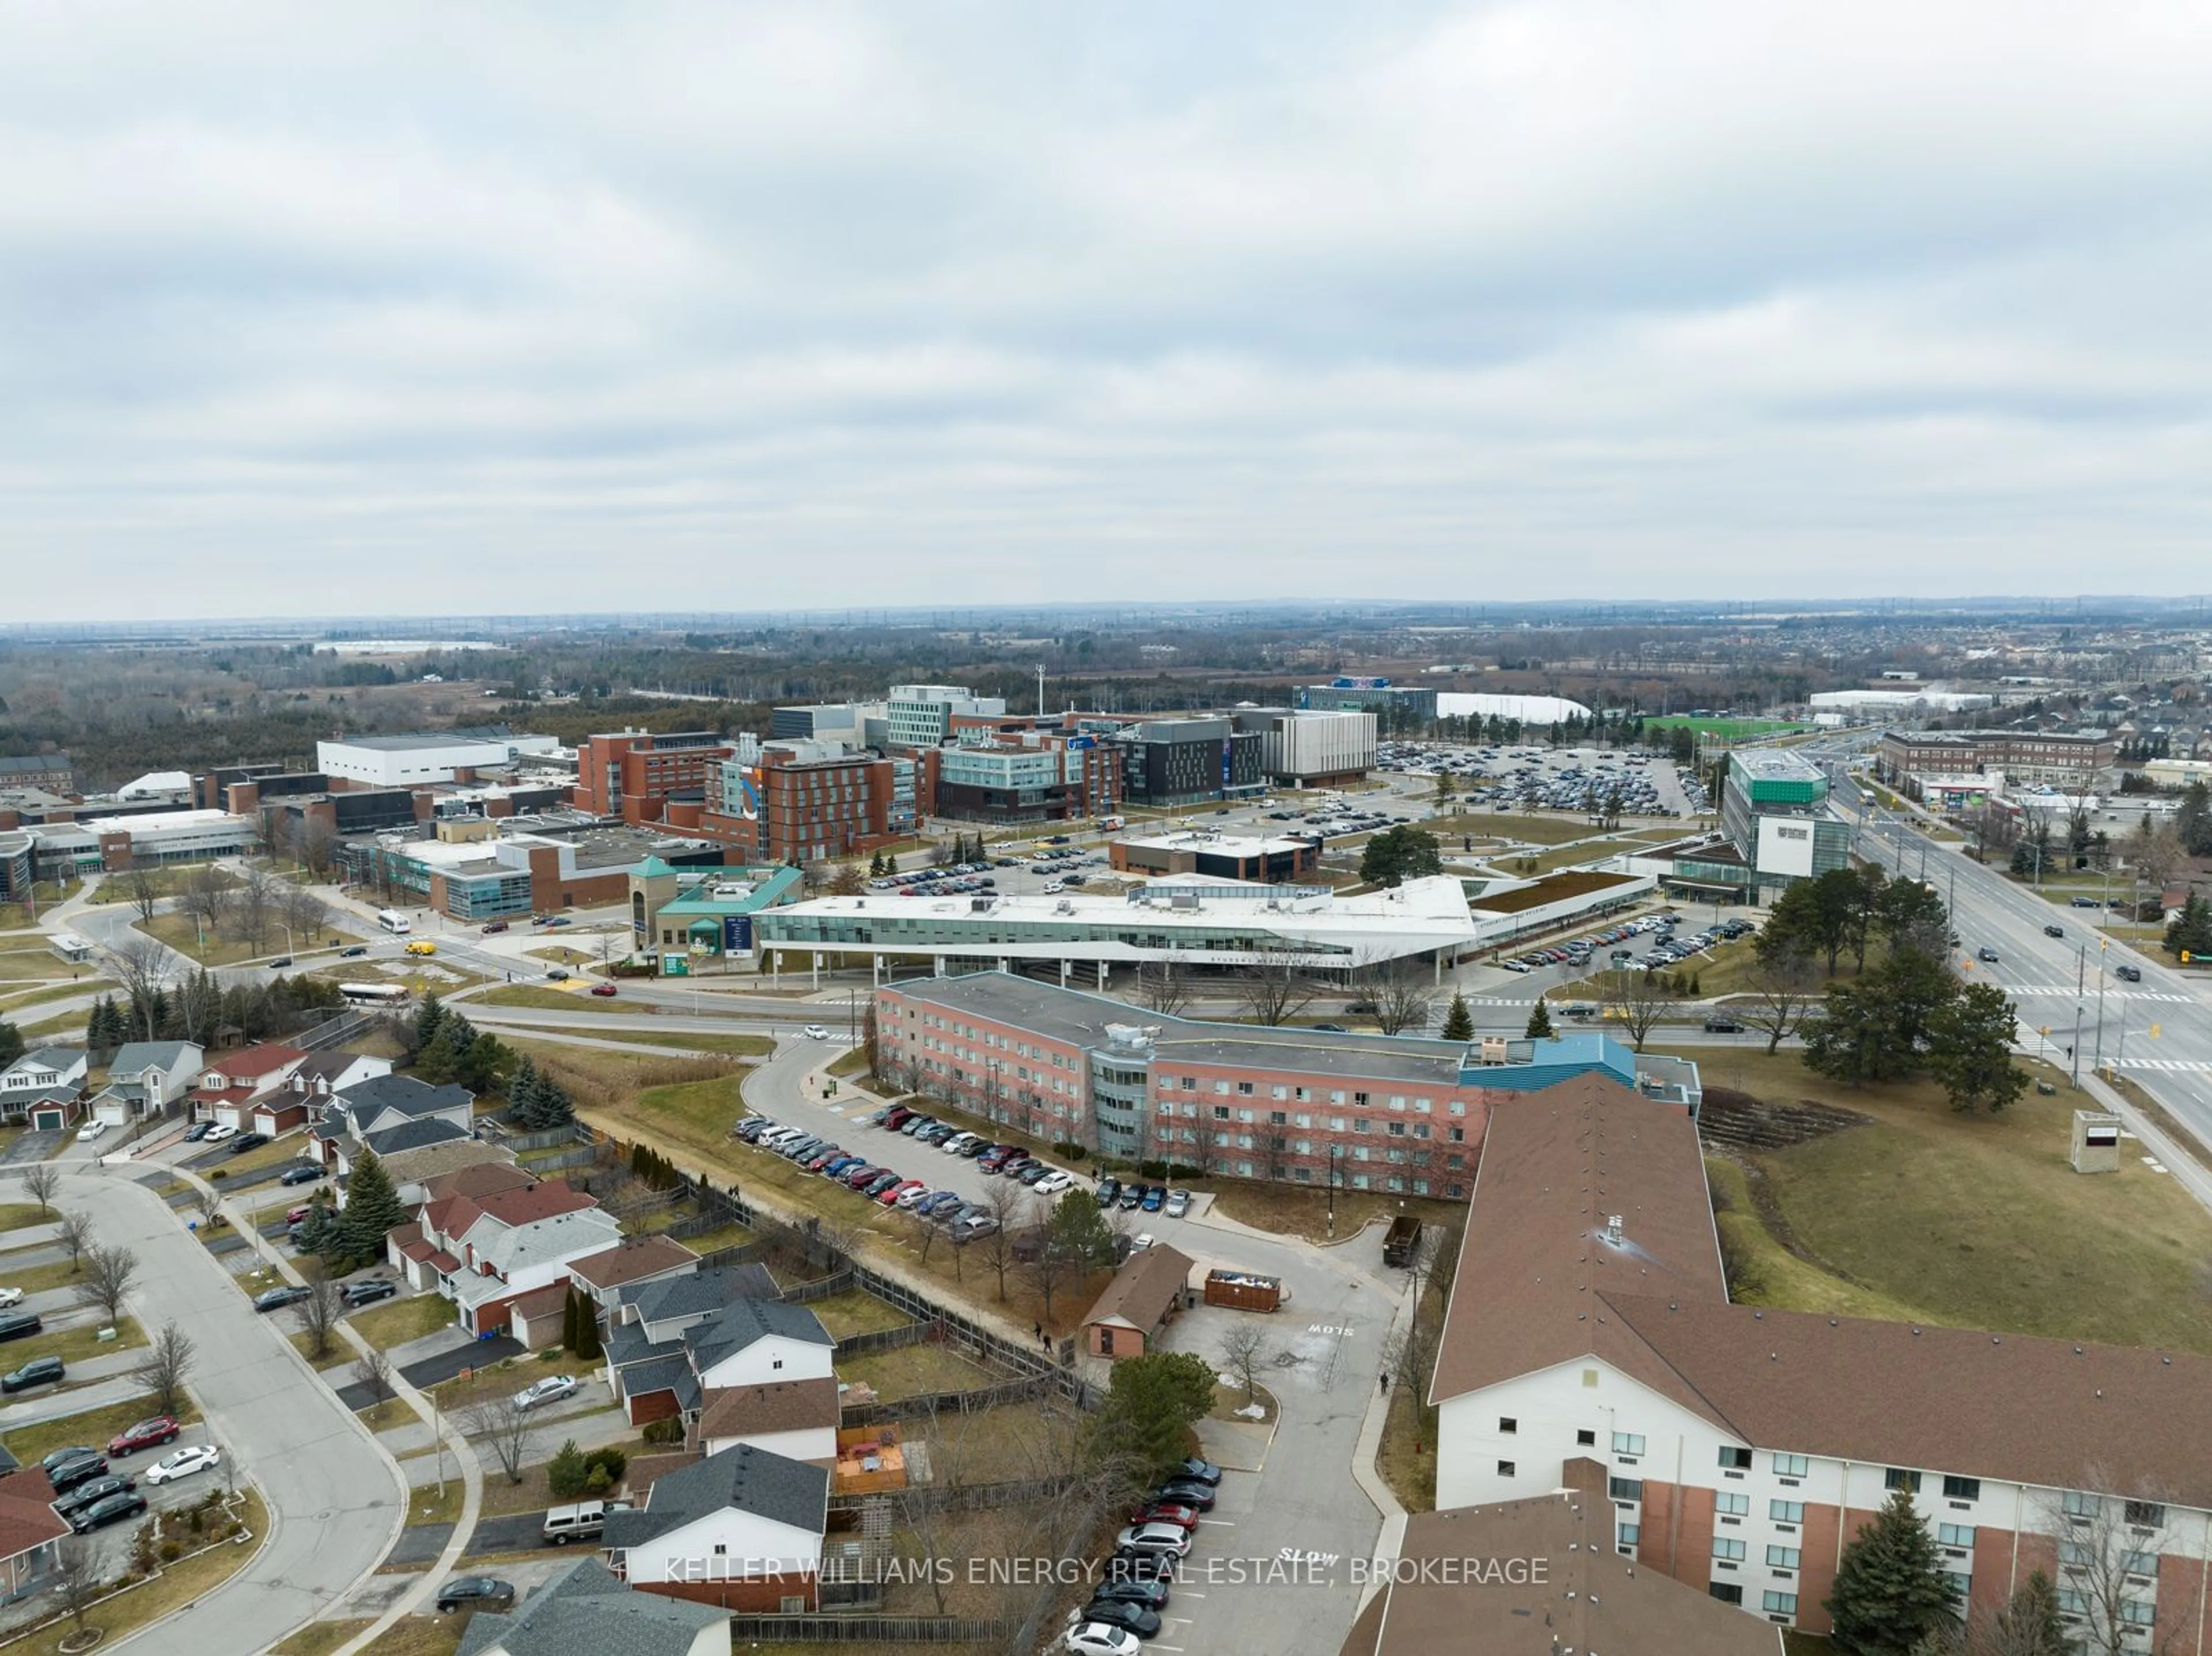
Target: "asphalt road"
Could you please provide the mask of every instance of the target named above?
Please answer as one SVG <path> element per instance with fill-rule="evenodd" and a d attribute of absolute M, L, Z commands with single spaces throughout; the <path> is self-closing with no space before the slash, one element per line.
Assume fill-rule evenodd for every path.
<path fill-rule="evenodd" d="M 191 1441 L 213 1441 L 223 1449 L 231 1475 L 258 1483 L 273 1513 L 268 1542 L 231 1581 L 163 1623 L 157 1636 L 165 1649 L 212 1652 L 261 1651 L 336 1601 L 378 1564 L 404 1519 L 405 1494 L 394 1469 L 362 1427 L 293 1353 L 279 1329 L 257 1315 L 220 1265 L 185 1239 L 177 1218 L 144 1186 L 112 1173 L 70 1174 L 61 1199 L 91 1214 L 104 1242 L 133 1248 L 141 1265 L 130 1309 L 149 1329 L 173 1320 L 190 1333 L 198 1348 L 190 1385 L 207 1419 Z"/>
<path fill-rule="evenodd" d="M 1280 1277 L 1293 1295 L 1284 1309 L 1260 1319 L 1282 1365 L 1270 1367 L 1267 1383 L 1282 1404 L 1279 1432 L 1259 1475 L 1231 1474 L 1193 1558 L 1273 1560 L 1287 1551 L 1344 1559 L 1371 1554 L 1382 1528 L 1380 1516 L 1349 1477 L 1357 1441 L 1377 1378 L 1405 1279 L 1382 1266 L 1380 1228 L 1329 1249 L 1205 1222 L 1202 1214 L 1178 1221 L 1159 1214 L 1128 1216 L 1136 1227 L 1207 1265 L 1233 1266 Z M 1334 1651 L 1349 1628 L 1359 1599 L 1339 1563 L 1333 1584 L 1295 1588 L 1259 1585 L 1255 1566 L 1240 1580 L 1218 1580 L 1176 1591 L 1176 1621 L 1147 1647 L 1162 1653 L 1234 1650 Z M 752 1110 L 836 1137 L 847 1149 L 975 1198 L 994 1180 L 973 1162 L 863 1125 L 866 1110 L 805 1096 L 800 1078 L 842 1048 L 796 1041 L 744 1078 L 744 1099 Z M 1200 1306 L 1170 1325 L 1168 1345 L 1215 1356 L 1223 1333 L 1255 1315 Z"/>
<path fill-rule="evenodd" d="M 1971 980 L 1996 982 L 2014 1001 L 2024 1032 L 2048 1029 L 2055 1061 L 2067 1063 L 2066 1047 L 2075 1047 L 2084 1072 L 2100 1059 L 2153 1095 L 2203 1143 L 2212 1146 L 2212 1012 L 2201 986 L 2170 968 L 2162 954 L 2107 940 L 2095 928 L 2099 914 L 2054 903 L 1949 847 L 1928 842 L 1854 789 L 1846 802 L 1865 810 L 1858 850 L 1893 874 L 1929 878 L 1953 908 L 1959 968 Z M 2141 970 L 2141 983 L 2125 983 L 2112 972 L 2123 963 Z M 1999 954 L 1995 964 L 1973 958 L 1985 946 Z M 2064 935 L 2051 938 L 2044 928 L 2056 925 Z"/>

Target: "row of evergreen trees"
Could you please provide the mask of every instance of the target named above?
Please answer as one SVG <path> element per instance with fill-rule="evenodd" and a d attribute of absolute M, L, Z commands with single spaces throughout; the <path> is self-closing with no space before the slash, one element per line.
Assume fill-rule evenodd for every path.
<path fill-rule="evenodd" d="M 298 1238 L 301 1252 L 319 1255 L 333 1277 L 383 1259 L 386 1236 L 405 1219 L 405 1210 L 392 1179 L 373 1150 L 364 1148 L 354 1162 L 343 1210 L 331 1208 L 325 1192 L 319 1192 L 312 1200 Z"/>
<path fill-rule="evenodd" d="M 501 1077 L 513 1068 L 514 1054 L 494 1036 L 478 1031 L 460 1012 L 447 1008 L 434 993 L 425 998 L 403 1035 L 414 1057 L 414 1074 L 430 1084 L 453 1083 L 479 1094 L 497 1090 Z"/>
<path fill-rule="evenodd" d="M 670 1160 L 649 1146 L 641 1143 L 632 1146 L 630 1158 L 630 1173 L 636 1178 L 653 1189 L 665 1191 L 674 1188 L 682 1182 L 682 1176 Z"/>
<path fill-rule="evenodd" d="M 338 1009 L 344 1003 L 335 984 L 317 978 L 279 976 L 263 984 L 222 983 L 204 969 L 171 987 L 155 986 L 137 996 L 101 996 L 94 1004 L 88 1022 L 87 1045 L 95 1052 L 109 1052 L 131 1040 L 183 1040 L 207 1046 L 225 1028 L 235 1028 L 250 1042 L 295 1032 L 304 1025 L 308 1012 Z"/>
<path fill-rule="evenodd" d="M 533 1131 L 568 1125 L 576 1119 L 573 1097 L 561 1083 L 538 1069 L 533 1057 L 524 1055 L 508 1082 L 507 1091 L 510 1113 L 519 1125 Z"/>

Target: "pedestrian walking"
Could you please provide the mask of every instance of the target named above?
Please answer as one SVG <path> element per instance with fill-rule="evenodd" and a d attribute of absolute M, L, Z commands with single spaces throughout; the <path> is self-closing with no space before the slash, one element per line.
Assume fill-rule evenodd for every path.
<path fill-rule="evenodd" d="M 1386 1371 L 1382 1371 L 1378 1375 L 1378 1394 L 1387 1394 L 1389 1380 L 1389 1374 Z"/>

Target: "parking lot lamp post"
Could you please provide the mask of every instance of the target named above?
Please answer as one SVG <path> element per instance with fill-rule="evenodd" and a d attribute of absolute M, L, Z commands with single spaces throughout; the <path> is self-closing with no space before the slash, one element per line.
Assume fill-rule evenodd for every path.
<path fill-rule="evenodd" d="M 1335 1169 L 1340 1146 L 1332 1141 L 1328 1149 L 1328 1159 L 1326 1180 L 1328 1210 L 1327 1228 L 1328 1236 L 1333 1240 L 1334 1229 L 1334 1195 L 1336 1175 Z"/>

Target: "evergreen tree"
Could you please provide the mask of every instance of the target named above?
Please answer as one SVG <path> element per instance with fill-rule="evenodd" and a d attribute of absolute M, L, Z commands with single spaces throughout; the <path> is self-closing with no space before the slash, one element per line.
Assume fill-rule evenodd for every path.
<path fill-rule="evenodd" d="M 446 1016 L 445 1009 L 434 992 L 427 995 L 417 1010 L 412 1022 L 410 1043 L 416 1053 L 422 1052 L 439 1034 L 440 1027 Z"/>
<path fill-rule="evenodd" d="M 311 1202 L 299 1234 L 299 1247 L 303 1253 L 329 1255 L 343 1244 L 341 1230 L 325 1197 L 319 1192 Z"/>
<path fill-rule="evenodd" d="M 2212 905 L 2202 893 L 2191 892 L 2181 910 L 2168 925 L 2164 941 L 2165 949 L 2178 958 L 2186 954 L 2192 963 L 2212 955 Z"/>
<path fill-rule="evenodd" d="M 1455 992 L 1447 1013 L 1441 1033 L 1443 1040 L 1467 1043 L 1474 1039 L 1474 1030 L 1470 1010 L 1462 994 Z"/>
<path fill-rule="evenodd" d="M 888 853 L 884 856 L 883 871 L 885 876 L 896 876 L 899 871 L 897 861 L 896 855 Z"/>
<path fill-rule="evenodd" d="M 572 1285 L 564 1301 L 564 1323 L 561 1344 L 562 1349 L 573 1352 L 576 1350 L 578 1337 L 578 1295 Z"/>
<path fill-rule="evenodd" d="M 1528 1040 L 1552 1039 L 1555 1034 L 1546 999 L 1540 992 L 1528 1021 L 1524 1034 Z"/>
<path fill-rule="evenodd" d="M 349 1257 L 373 1260 L 382 1256 L 386 1235 L 405 1219 L 405 1211 L 390 1177 L 374 1151 L 365 1147 L 354 1164 L 341 1222 L 343 1240 Z"/>
<path fill-rule="evenodd" d="M 1928 1635 L 1940 1629 L 1953 1615 L 1953 1601 L 1936 1544 L 1906 1489 L 1899 1489 L 1844 1549 L 1826 1607 L 1832 1618 L 1832 1640 L 1839 1650 L 1858 1656 L 1908 1656 Z"/>
<path fill-rule="evenodd" d="M 879 849 L 872 855 L 869 869 L 871 878 L 881 877 L 884 872 L 884 857 Z"/>
<path fill-rule="evenodd" d="M 596 1306 L 588 1296 L 578 1294 L 576 1297 L 576 1338 L 574 1350 L 580 1362 L 592 1362 L 605 1355 L 599 1334 Z"/>
<path fill-rule="evenodd" d="M 517 1120 L 527 1123 L 537 1100 L 539 1076 L 533 1057 L 525 1053 L 511 1077 L 507 1091 L 509 1110 Z"/>
<path fill-rule="evenodd" d="M 13 1064 L 26 1051 L 26 1043 L 17 1026 L 9 1022 L 0 1020 L 0 1068 Z"/>
<path fill-rule="evenodd" d="M 550 1077 L 541 1074 L 538 1082 L 528 1125 L 537 1131 L 568 1125 L 574 1121 L 575 1114 L 573 1099 L 566 1089 Z"/>

